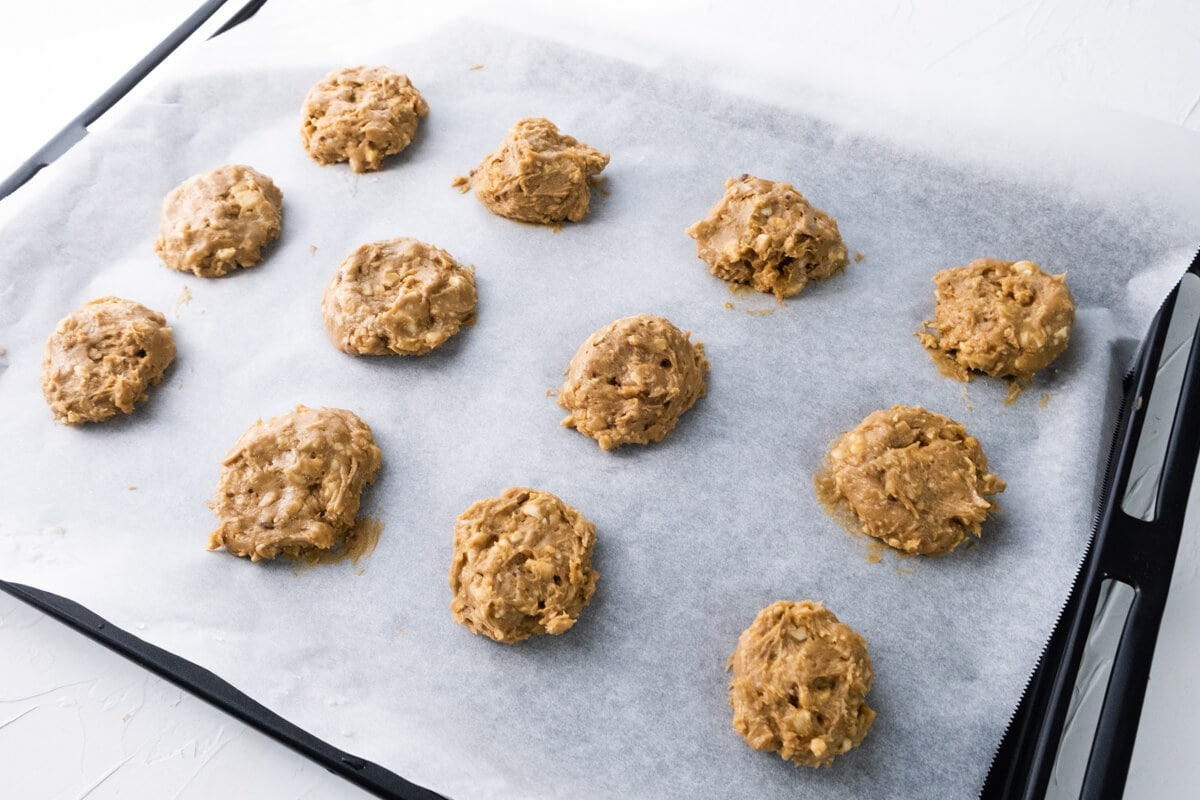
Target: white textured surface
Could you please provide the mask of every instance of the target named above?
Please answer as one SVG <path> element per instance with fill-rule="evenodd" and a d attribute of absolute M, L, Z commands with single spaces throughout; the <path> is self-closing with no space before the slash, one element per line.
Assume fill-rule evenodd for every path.
<path fill-rule="evenodd" d="M 211 796 L 265 774 L 279 777 L 245 793 L 260 797 L 329 796 L 336 790 L 321 771 L 261 744 L 246 746 L 256 737 L 93 646 L 1 597 L 0 652 L 0 772 L 28 780 L 19 796 L 42 797 L 169 796 Z M 1079 1 L 1059 4 L 919 2 L 797 6 L 789 24 L 773 24 L 764 32 L 782 48 L 803 46 L 802 63 L 873 62 L 919 81 L 922 73 L 980 86 L 1088 101 L 1200 129 L 1200 50 L 1198 10 L 1190 3 L 1094 3 Z M 55 61 L 75 65 L 69 70 L 45 67 L 34 94 L 16 105 L 39 110 L 35 118 L 48 119 L 70 101 L 68 92 L 55 89 L 48 105 L 46 85 L 98 76 L 103 70 L 77 65 L 107 63 L 102 52 L 83 53 L 92 45 L 107 52 L 140 51 L 162 34 L 137 28 L 135 13 L 118 14 L 112 2 L 104 7 L 127 26 L 119 28 L 103 20 L 85 20 L 84 33 Z M 655 13 L 628 7 L 635 27 L 665 35 L 697 24 L 718 40 L 750 26 L 709 5 L 677 2 L 660 5 Z M 1129 796 L 1185 796 L 1200 786 L 1192 764 L 1159 765 L 1148 771 L 1135 764 Z M 1169 611 L 1162 636 L 1186 655 L 1194 655 L 1195 610 L 1175 604 Z M 0 57 L 34 65 L 53 52 L 54 41 L 30 33 L 0 48 Z M 1171 753 L 1180 731 L 1171 729 L 1154 748 L 1139 737 L 1139 749 Z M 59 31 L 73 16 L 51 2 L 42 6 Z M 4 132 L 2 153 L 32 149 Z M 77 773 L 61 752 L 80 753 Z M 676 18 L 683 8 L 696 10 L 691 23 Z M 1170 725 L 1198 714 L 1178 711 Z M 1036 120 L 1020 119 L 1013 125 L 1036 126 Z M 73 104 L 80 107 L 96 92 L 89 92 Z M 238 748 L 220 745 L 237 736 Z M 0 35 L 22 28 L 10 23 Z M 297 769 L 298 783 L 284 779 Z M 244 759 L 261 748 L 262 757 Z"/>

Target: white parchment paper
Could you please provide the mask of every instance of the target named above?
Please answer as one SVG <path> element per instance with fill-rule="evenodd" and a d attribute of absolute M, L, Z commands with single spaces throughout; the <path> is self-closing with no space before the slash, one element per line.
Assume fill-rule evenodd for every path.
<path fill-rule="evenodd" d="M 1024 130 L 1007 148 L 979 152 L 976 123 L 865 113 L 827 115 L 826 99 L 670 60 L 654 69 L 498 28 L 466 23 L 361 57 L 407 71 L 434 109 L 409 150 L 369 177 L 311 163 L 298 141 L 298 106 L 308 86 L 349 56 L 315 50 L 306 65 L 263 48 L 253 68 L 182 73 L 57 165 L 37 199 L 4 230 L 0 255 L 0 441 L 0 577 L 62 593 L 148 640 L 201 664 L 315 734 L 452 797 L 967 797 L 976 792 L 1085 549 L 1126 359 L 1200 236 L 1197 198 L 1164 190 L 1096 191 L 1127 170 L 1094 152 L 1125 153 L 1120 136 L 1080 148 L 1089 169 L 1050 170 Z M 220 456 L 255 419 L 301 404 L 349 407 L 373 426 L 385 464 L 362 510 L 386 525 L 376 552 L 364 561 L 301 569 L 205 551 Z M 897 559 L 846 533 L 819 508 L 810 483 L 830 441 L 873 409 L 916 403 L 963 421 L 1010 486 L 981 543 L 939 560 Z M 748 748 L 731 729 L 724 666 L 738 635 L 765 604 L 781 599 L 819 599 L 868 639 L 877 677 L 870 701 L 879 717 L 863 745 L 827 770 L 804 770 Z M 598 593 L 571 632 L 513 646 L 496 645 L 452 623 L 447 583 L 453 519 L 472 502 L 516 484 L 549 489 L 597 524 Z M 911 334 L 932 311 L 932 273 L 983 256 L 1033 260 L 1067 275 L 1080 309 L 1070 350 L 1012 406 L 998 381 L 962 385 L 940 375 Z M 609 453 L 557 423 L 563 415 L 550 395 L 577 346 L 598 326 L 639 311 L 665 315 L 703 341 L 712 366 L 708 392 L 664 444 Z M 403 235 L 435 243 L 477 268 L 479 322 L 426 358 L 356 359 L 337 352 L 324 336 L 319 296 L 341 259 L 361 242 Z M 779 308 L 770 297 L 732 293 L 708 273 L 683 230 L 720 197 L 724 178 L 744 172 L 791 183 L 837 218 L 849 248 L 867 257 Z M 37 387 L 42 345 L 58 319 L 91 297 L 126 296 L 168 313 L 180 355 L 151 401 L 129 418 L 76 430 L 54 423 Z M 162 195 L 186 176 L 236 161 L 270 174 L 285 192 L 284 235 L 259 268 L 206 282 L 166 270 L 151 252 Z M 516 118 L 547 115 L 569 133 L 613 155 L 589 219 L 558 231 L 501 220 L 449 186 L 497 145 Z M 232 59 L 263 30 L 250 27 L 213 46 Z"/>

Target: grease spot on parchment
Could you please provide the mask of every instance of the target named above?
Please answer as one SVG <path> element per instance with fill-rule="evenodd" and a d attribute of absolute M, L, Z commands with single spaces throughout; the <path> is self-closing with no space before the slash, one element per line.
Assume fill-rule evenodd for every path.
<path fill-rule="evenodd" d="M 174 307 L 174 317 L 179 318 L 182 308 L 192 300 L 193 296 L 189 286 L 184 285 L 181 290 Z"/>

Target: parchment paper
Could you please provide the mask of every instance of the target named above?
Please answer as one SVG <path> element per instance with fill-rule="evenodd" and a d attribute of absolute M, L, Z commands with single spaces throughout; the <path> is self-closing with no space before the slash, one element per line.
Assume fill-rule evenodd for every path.
<path fill-rule="evenodd" d="M 119 625 L 210 669 L 309 731 L 452 797 L 965 797 L 975 793 L 1069 586 L 1087 540 L 1126 359 L 1200 234 L 1191 197 L 1090 193 L 1042 171 L 1019 177 L 1028 151 L 992 152 L 985 163 L 897 144 L 892 130 L 840 125 L 793 105 L 746 99 L 708 73 L 667 65 L 655 71 L 504 30 L 464 23 L 371 56 L 409 73 L 433 107 L 413 146 L 374 176 L 311 163 L 297 136 L 299 102 L 310 85 L 339 62 L 315 51 L 308 67 L 272 65 L 267 47 L 259 71 L 178 76 L 58 165 L 41 194 L 4 232 L 0 261 L 0 430 L 0 575 L 72 597 Z M 255 419 L 301 404 L 349 407 L 373 426 L 385 463 L 362 511 L 386 526 L 371 558 L 311 569 L 206 552 L 210 500 L 223 453 Z M 981 543 L 938 560 L 898 559 L 845 532 L 819 508 L 810 482 L 830 441 L 873 409 L 915 403 L 962 420 L 1010 486 Z M 804 770 L 748 748 L 731 729 L 724 666 L 739 634 L 762 607 L 780 598 L 820 600 L 867 638 L 877 675 L 870 701 L 879 717 L 863 745 L 827 770 Z M 550 489 L 597 525 L 598 593 L 569 633 L 501 647 L 452 623 L 447 583 L 453 519 L 472 502 L 513 484 Z M 932 273 L 980 256 L 1033 259 L 1050 271 L 1066 271 L 1080 311 L 1069 351 L 1012 406 L 1001 382 L 957 383 L 939 374 L 911 333 L 932 313 Z M 703 341 L 712 366 L 708 392 L 665 443 L 609 453 L 558 423 L 563 414 L 551 397 L 574 350 L 598 326 L 639 311 L 665 315 Z M 426 358 L 354 359 L 335 350 L 322 331 L 319 296 L 341 259 L 360 243 L 404 234 L 434 243 L 477 267 L 479 322 Z M 780 307 L 769 297 L 732 293 L 707 271 L 683 230 L 721 196 L 723 179 L 744 172 L 789 182 L 837 218 L 849 248 L 867 257 Z M 169 314 L 180 352 L 164 383 L 132 417 L 78 430 L 54 424 L 37 387 L 42 345 L 60 316 L 105 293 L 132 298 Z M 165 269 L 151 252 L 162 196 L 185 176 L 235 161 L 271 174 L 285 193 L 284 236 L 259 268 L 206 282 Z M 557 231 L 500 220 L 449 186 L 497 145 L 515 119 L 540 114 L 613 157 L 588 220 Z"/>

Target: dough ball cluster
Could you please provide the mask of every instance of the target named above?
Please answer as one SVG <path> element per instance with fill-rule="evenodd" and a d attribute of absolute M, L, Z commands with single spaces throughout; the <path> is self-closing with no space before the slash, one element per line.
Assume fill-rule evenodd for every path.
<path fill-rule="evenodd" d="M 596 440 L 604 451 L 629 443 L 645 444 L 661 441 L 673 431 L 679 419 L 706 392 L 705 379 L 709 366 L 701 342 L 690 342 L 689 335 L 664 318 L 645 314 L 619 319 L 592 334 L 581 346 L 572 359 L 558 397 L 559 404 L 571 413 L 561 422 Z"/>
<path fill-rule="evenodd" d="M 329 550 L 341 544 L 355 523 L 364 486 L 371 483 L 381 463 L 381 453 L 367 424 L 350 411 L 333 408 L 310 409 L 300 405 L 293 411 L 256 423 L 242 435 L 222 460 L 221 476 L 211 505 L 220 526 L 210 535 L 210 550 L 224 546 L 229 553 L 253 559 L 298 558 L 313 550 Z"/>
<path fill-rule="evenodd" d="M 748 285 L 759 292 L 770 292 L 780 299 L 799 294 L 810 280 L 828 278 L 848 265 L 848 254 L 835 219 L 813 206 L 789 184 L 743 175 L 726 181 L 725 194 L 704 219 L 692 225 L 686 232 L 697 241 L 698 256 L 709 264 L 713 274 L 731 283 Z"/>
<path fill-rule="evenodd" d="M 740 637 L 728 664 L 732 672 L 730 691 L 734 729 L 756 750 L 773 751 L 801 766 L 830 766 L 836 757 L 861 744 L 876 715 L 865 702 L 874 677 L 865 639 L 820 604 L 805 600 L 800 602 L 777 601 L 761 611 Z"/>
<path fill-rule="evenodd" d="M 847 517 L 865 533 L 907 553 L 938 555 L 953 551 L 970 536 L 981 536 L 981 525 L 997 507 L 989 498 L 1005 490 L 1005 482 L 990 471 L 979 441 L 954 420 L 918 407 L 897 406 L 874 412 L 832 444 L 826 464 L 815 479 L 818 496 L 830 510 Z"/>
<path fill-rule="evenodd" d="M 187 179 L 165 196 L 160 219 L 160 234 L 154 245 L 155 251 L 169 268 L 203 277 L 220 277 L 240 267 L 251 267 L 260 262 L 262 248 L 279 237 L 281 232 L 282 193 L 270 178 L 245 165 L 227 165 Z"/>
<path fill-rule="evenodd" d="M 414 138 L 420 119 L 429 115 L 429 106 L 407 76 L 381 66 L 371 67 L 360 66 L 333 71 L 310 89 L 303 103 L 301 132 L 305 148 L 311 157 L 322 166 L 349 160 L 351 170 L 361 173 L 380 169 L 385 157 L 402 152 Z"/>
<path fill-rule="evenodd" d="M 471 181 L 476 197 L 492 212 L 503 217 L 531 223 L 560 223 L 565 220 L 579 222 L 588 214 L 590 202 L 590 181 L 603 170 L 609 161 L 609 156 L 568 136 L 560 134 L 555 124 L 545 118 L 526 118 L 517 122 L 497 149 L 485 158 L 472 174 Z"/>
<path fill-rule="evenodd" d="M 537 634 L 559 634 L 571 628 L 594 592 L 598 574 L 590 565 L 595 544 L 595 527 L 578 512 L 551 493 L 525 488 L 508 488 L 498 497 L 477 501 L 455 520 L 453 555 L 449 581 L 454 596 L 451 605 L 455 620 L 474 632 L 504 643 L 518 642 Z"/>
<path fill-rule="evenodd" d="M 1075 302 L 1065 282 L 1065 275 L 1049 275 L 1031 261 L 1010 262 L 992 259 L 977 259 L 966 266 L 944 270 L 935 274 L 935 318 L 924 323 L 926 330 L 917 335 L 932 356 L 962 380 L 966 380 L 971 370 L 994 376 L 1026 380 L 1055 360 L 1068 346 L 1075 315 Z"/>
<path fill-rule="evenodd" d="M 134 410 L 135 405 L 148 399 L 147 389 L 162 382 L 165 371 L 174 359 L 176 352 L 172 331 L 162 314 L 132 301 L 110 296 L 91 300 L 62 319 L 46 342 L 42 363 L 41 384 L 44 396 L 56 418 L 68 424 L 102 421 Z"/>
<path fill-rule="evenodd" d="M 410 238 L 398 238 L 361 245 L 343 261 L 324 292 L 322 310 L 327 331 L 334 344 L 344 352 L 359 355 L 418 355 L 427 353 L 446 341 L 474 318 L 477 298 L 473 270 L 461 265 L 446 251 Z"/>

